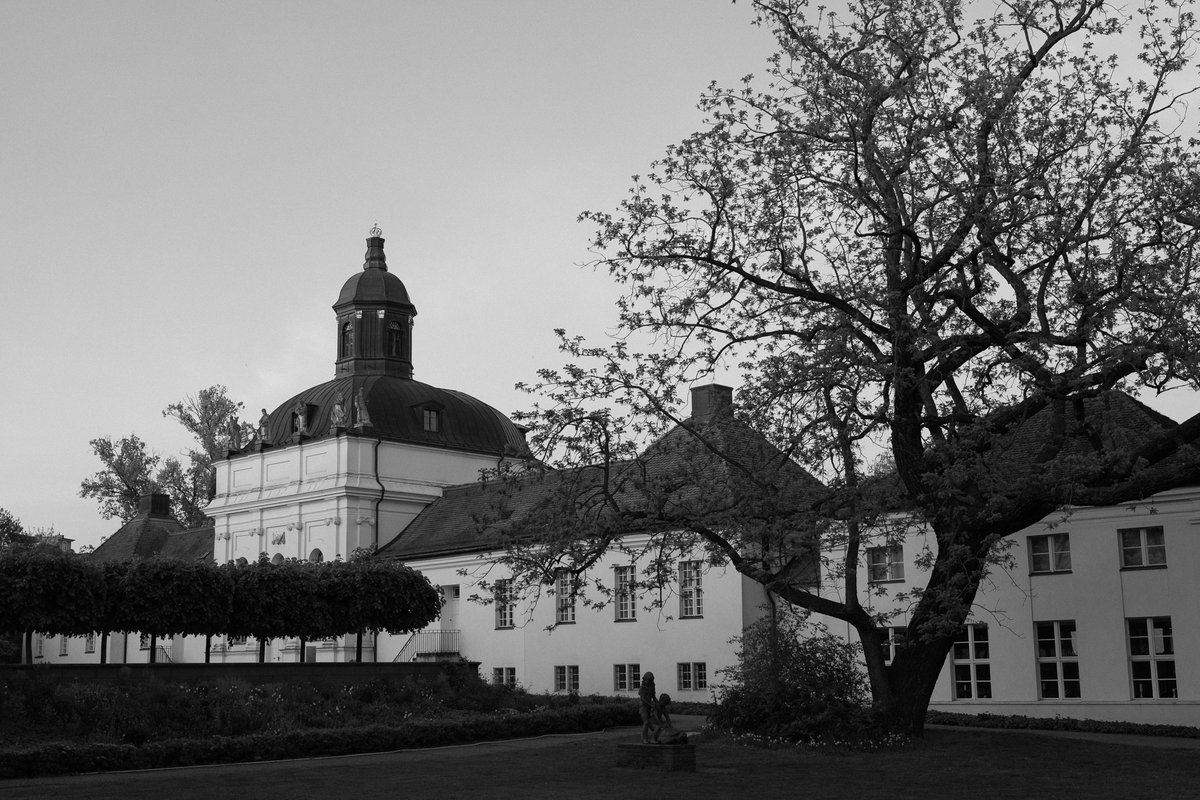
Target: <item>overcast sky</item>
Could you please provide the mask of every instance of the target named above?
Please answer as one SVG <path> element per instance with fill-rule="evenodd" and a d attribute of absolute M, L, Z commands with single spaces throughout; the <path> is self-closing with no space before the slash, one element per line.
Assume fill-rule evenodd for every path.
<path fill-rule="evenodd" d="M 699 127 L 698 94 L 713 79 L 728 83 L 762 68 L 772 44 L 768 33 L 750 25 L 751 8 L 724 0 L 476 0 L 472 2 L 23 2 L 0 0 L 0 267 L 4 271 L 0 297 L 0 503 L 30 527 L 52 525 L 80 544 L 96 544 L 120 523 L 99 518 L 96 501 L 78 498 L 79 482 L 100 468 L 88 440 L 136 433 L 165 456 L 187 448 L 187 434 L 160 412 L 169 404 L 212 384 L 223 383 L 254 419 L 301 389 L 333 378 L 335 324 L 331 307 L 344 280 L 361 268 L 368 230 L 377 222 L 384 232 L 389 265 L 404 281 L 418 310 L 413 342 L 416 379 L 474 395 L 508 413 L 529 403 L 512 385 L 559 361 L 552 330 L 559 326 L 596 336 L 612 323 L 614 290 L 605 276 L 576 266 L 589 260 L 590 226 L 575 221 L 583 209 L 611 210 L 663 149 Z"/>
<path fill-rule="evenodd" d="M 332 378 L 336 330 L 331 306 L 344 280 L 361 268 L 368 230 L 377 222 L 384 232 L 389 267 L 403 279 L 419 312 L 413 337 L 416 379 L 469 393 L 508 413 L 530 403 L 512 384 L 560 362 L 552 332 L 557 326 L 595 337 L 612 324 L 615 290 L 604 275 L 584 268 L 591 228 L 575 220 L 584 209 L 611 210 L 665 147 L 700 127 L 697 97 L 711 79 L 730 85 L 748 72 L 761 73 L 772 44 L 769 32 L 750 26 L 750 4 L 716 0 L 389 0 L 377 2 L 0 2 L 0 270 L 0 369 L 0 503 L 30 527 L 52 525 L 80 545 L 97 543 L 120 524 L 99 518 L 96 501 L 78 498 L 79 482 L 99 468 L 88 440 L 136 433 L 165 456 L 186 450 L 188 435 L 160 413 L 169 404 L 212 384 L 225 384 L 251 420 L 299 391 Z"/>

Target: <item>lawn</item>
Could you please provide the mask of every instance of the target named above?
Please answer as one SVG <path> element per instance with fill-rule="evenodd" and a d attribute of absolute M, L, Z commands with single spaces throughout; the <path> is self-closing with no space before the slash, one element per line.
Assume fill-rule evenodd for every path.
<path fill-rule="evenodd" d="M 691 798 L 757 797 L 856 798 L 885 794 L 891 797 L 1085 798 L 1096 800 L 1150 796 L 1157 798 L 1195 798 L 1200 779 L 1198 751 L 1052 738 L 1033 733 L 930 730 L 924 740 L 899 750 L 875 753 L 755 749 L 720 740 L 700 742 L 697 774 L 625 770 L 615 767 L 615 742 L 636 740 L 636 728 L 616 732 L 342 758 L 10 781 L 0 785 L 5 800 L 52 797 L 58 800 L 117 798 L 209 798 L 233 786 L 257 800 L 341 795 L 361 800 L 410 796 L 454 798 L 564 798 L 611 800 L 615 797 Z"/>

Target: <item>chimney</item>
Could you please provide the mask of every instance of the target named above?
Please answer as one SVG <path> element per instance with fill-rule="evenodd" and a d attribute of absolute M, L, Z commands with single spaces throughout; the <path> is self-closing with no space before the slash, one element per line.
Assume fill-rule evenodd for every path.
<path fill-rule="evenodd" d="M 719 414 L 730 414 L 733 406 L 733 388 L 715 383 L 691 388 L 691 406 L 692 410 L 691 419 L 694 424 L 703 424 L 711 421 Z"/>
<path fill-rule="evenodd" d="M 171 502 L 169 496 L 165 494 L 156 492 L 145 494 L 139 498 L 139 508 L 138 512 L 139 516 L 171 517 L 171 512 L 170 508 Z"/>

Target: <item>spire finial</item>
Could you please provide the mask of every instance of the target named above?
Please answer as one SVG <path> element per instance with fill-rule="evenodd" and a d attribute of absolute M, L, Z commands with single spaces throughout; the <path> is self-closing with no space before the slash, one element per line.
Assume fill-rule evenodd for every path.
<path fill-rule="evenodd" d="M 370 230 L 368 234 L 372 237 L 382 237 L 382 231 L 376 222 Z"/>

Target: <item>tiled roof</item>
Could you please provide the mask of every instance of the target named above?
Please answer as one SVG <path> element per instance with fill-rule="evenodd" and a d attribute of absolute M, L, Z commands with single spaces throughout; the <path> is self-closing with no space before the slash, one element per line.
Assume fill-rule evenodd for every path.
<path fill-rule="evenodd" d="M 481 552 L 503 548 L 509 536 L 534 538 L 543 526 L 561 526 L 563 503 L 568 501 L 579 517 L 582 537 L 590 525 L 602 530 L 611 522 L 627 534 L 638 527 L 629 520 L 643 514 L 647 521 L 645 530 L 666 525 L 675 514 L 691 518 L 710 515 L 718 517 L 751 492 L 750 480 L 769 480 L 776 489 L 769 493 L 794 510 L 807 508 L 822 485 L 749 427 L 726 414 L 698 429 L 714 446 L 708 447 L 688 431 L 690 420 L 672 430 L 646 450 L 637 460 L 614 465 L 607 483 L 622 513 L 620 521 L 613 518 L 614 511 L 603 503 L 604 473 L 599 467 L 583 467 L 565 470 L 533 470 L 518 479 L 463 485 L 446 489 L 442 497 L 425 508 L 394 540 L 379 550 L 379 557 L 405 560 L 458 553 Z M 731 466 L 730 460 L 746 468 Z"/>
<path fill-rule="evenodd" d="M 212 525 L 188 530 L 173 518 L 156 515 L 139 514 L 106 539 L 90 555 L 90 559 L 98 561 L 125 561 L 141 558 L 158 557 L 190 560 L 213 559 L 214 529 Z"/>

